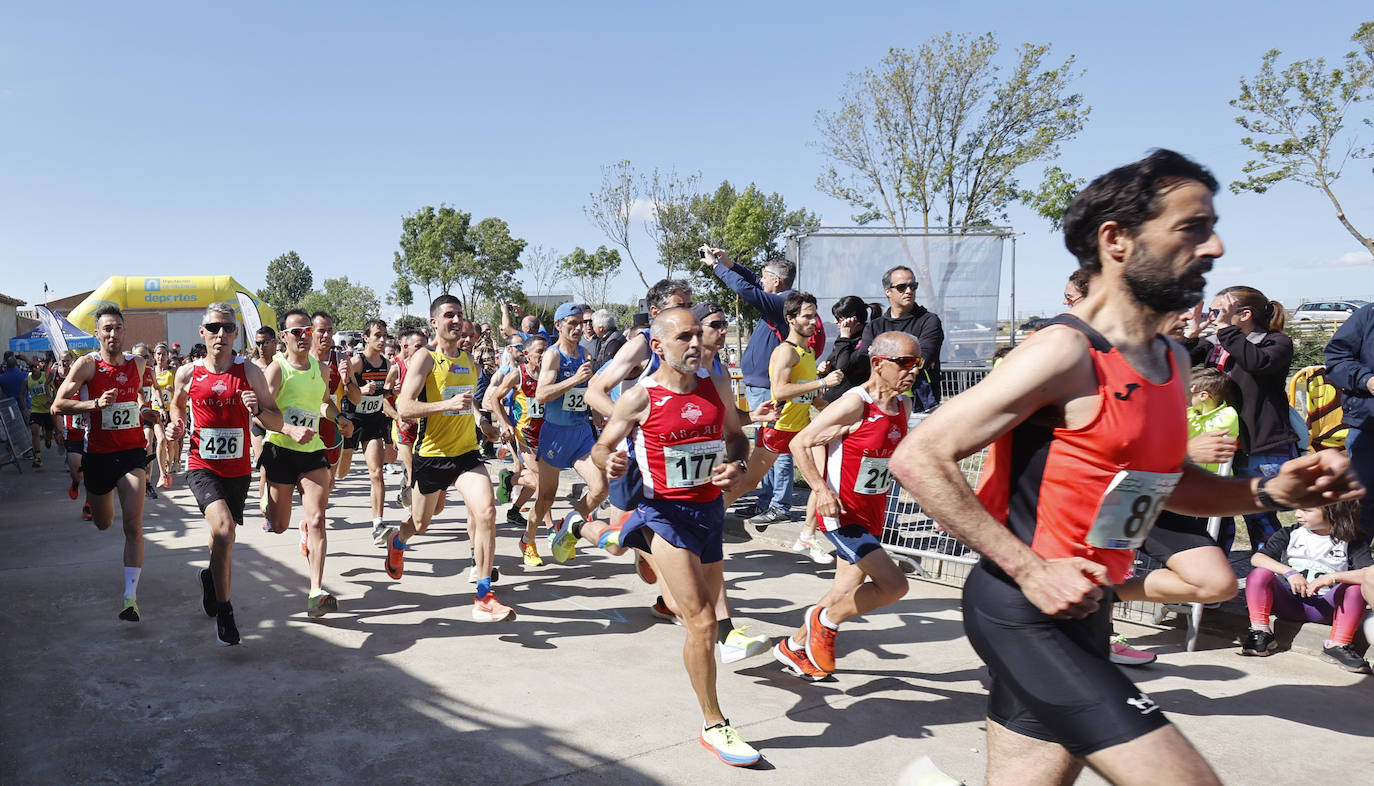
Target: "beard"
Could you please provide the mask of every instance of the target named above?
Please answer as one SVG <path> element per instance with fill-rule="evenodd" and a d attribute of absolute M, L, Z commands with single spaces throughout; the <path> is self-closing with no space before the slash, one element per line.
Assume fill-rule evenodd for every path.
<path fill-rule="evenodd" d="M 1144 243 L 1138 242 L 1136 248 L 1123 269 L 1123 278 L 1134 298 L 1141 304 L 1158 313 L 1178 312 L 1190 308 L 1200 302 L 1206 285 L 1205 273 L 1211 270 L 1213 260 L 1206 258 L 1192 263 L 1183 275 L 1172 274 L 1168 263 L 1156 255 Z"/>

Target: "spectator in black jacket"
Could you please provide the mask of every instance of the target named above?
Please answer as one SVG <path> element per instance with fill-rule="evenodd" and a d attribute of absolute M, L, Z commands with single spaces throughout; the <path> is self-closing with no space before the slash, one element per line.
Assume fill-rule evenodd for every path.
<path fill-rule="evenodd" d="M 594 368 L 599 369 L 612 359 L 627 340 L 624 334 L 618 330 L 613 315 L 606 308 L 593 312 L 591 319 L 592 329 L 585 343 Z"/>
<path fill-rule="evenodd" d="M 1342 422 L 1349 430 L 1344 446 L 1355 471 L 1366 488 L 1374 487 L 1374 303 L 1360 308 L 1337 330 L 1325 350 L 1326 377 L 1341 390 Z M 1374 501 L 1361 506 L 1360 524 L 1366 538 L 1374 535 Z"/>
<path fill-rule="evenodd" d="M 897 265 L 883 274 L 882 283 L 890 304 L 890 311 L 868 322 L 863 331 L 859 351 L 867 357 L 867 348 L 876 336 L 889 331 L 905 332 L 915 337 L 920 346 L 921 355 L 925 360 L 925 365 L 912 391 L 917 410 L 927 410 L 939 402 L 940 358 L 945 336 L 940 318 L 915 302 L 917 284 L 912 269 Z"/>
<path fill-rule="evenodd" d="M 824 375 L 838 369 L 844 373 L 844 381 L 838 386 L 828 389 L 823 396 L 826 401 L 833 402 L 850 389 L 866 382 L 871 372 L 871 365 L 866 354 L 859 351 L 863 332 L 867 322 L 880 316 L 882 308 L 878 305 L 866 303 L 859 297 L 851 295 L 839 299 L 832 307 L 832 314 L 837 323 L 839 334 L 834 343 L 830 354 L 820 366 L 819 373 Z"/>
<path fill-rule="evenodd" d="M 1245 286 L 1232 286 L 1220 291 L 1214 299 L 1209 312 L 1210 322 L 1218 326 L 1215 334 L 1199 343 L 1196 358 L 1205 353 L 1205 365 L 1226 371 L 1233 384 L 1231 403 L 1241 415 L 1241 449 L 1233 461 L 1234 475 L 1242 477 L 1273 477 L 1283 462 L 1296 457 L 1299 438 L 1291 424 L 1285 387 L 1294 352 L 1292 339 L 1282 332 L 1287 320 L 1282 303 L 1268 300 L 1260 290 Z M 1244 516 L 1253 550 L 1258 550 L 1281 525 L 1273 511 Z M 1224 551 L 1229 552 L 1234 538 L 1234 527 L 1225 520 L 1218 540 Z"/>

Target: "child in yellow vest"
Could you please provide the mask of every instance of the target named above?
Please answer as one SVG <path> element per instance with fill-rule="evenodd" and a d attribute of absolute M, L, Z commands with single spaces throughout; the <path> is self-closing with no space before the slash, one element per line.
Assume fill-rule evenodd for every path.
<path fill-rule="evenodd" d="M 1239 419 L 1237 411 L 1228 404 L 1229 377 L 1219 369 L 1206 368 L 1193 373 L 1190 405 L 1187 412 L 1188 436 L 1189 440 L 1201 434 L 1222 431 L 1232 438 L 1239 438 Z M 1220 464 L 1199 464 L 1205 469 L 1216 473 Z"/>

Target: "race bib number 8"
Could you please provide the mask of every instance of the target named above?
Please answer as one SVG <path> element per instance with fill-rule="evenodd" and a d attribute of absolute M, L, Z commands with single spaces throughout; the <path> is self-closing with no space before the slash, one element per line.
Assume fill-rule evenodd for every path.
<path fill-rule="evenodd" d="M 724 450 L 724 441 L 714 440 L 664 447 L 666 481 L 669 488 L 689 488 L 709 483 L 714 469 L 723 462 Z"/>
<path fill-rule="evenodd" d="M 357 413 L 365 415 L 378 413 L 382 411 L 382 404 L 383 396 L 379 395 L 372 396 L 364 395 L 361 398 L 359 403 L 356 408 Z"/>
<path fill-rule="evenodd" d="M 564 394 L 563 401 L 563 410 L 569 412 L 583 412 L 588 410 L 588 406 L 586 402 L 586 388 L 571 388 Z"/>
<path fill-rule="evenodd" d="M 1163 507 L 1181 477 L 1181 473 L 1157 473 L 1128 470 L 1122 470 L 1113 478 L 1099 505 L 1097 514 L 1085 540 L 1089 546 L 1106 549 L 1134 549 L 1143 544 Z"/>
<path fill-rule="evenodd" d="M 314 430 L 318 430 L 318 423 L 320 416 L 319 412 L 315 412 L 292 406 L 288 406 L 283 414 L 285 423 L 290 425 L 301 426 Z"/>
<path fill-rule="evenodd" d="M 101 420 L 102 430 L 113 431 L 139 428 L 138 403 L 133 401 L 116 402 L 116 403 L 101 409 Z"/>
<path fill-rule="evenodd" d="M 443 388 L 442 393 L 443 399 L 447 400 L 463 394 L 471 394 L 474 390 L 474 386 L 470 385 L 450 385 Z M 470 413 L 472 409 L 470 405 L 468 409 L 444 411 L 444 415 L 460 415 Z"/>
<path fill-rule="evenodd" d="M 201 428 L 199 431 L 200 439 L 198 452 L 201 458 L 209 460 L 220 460 L 237 459 L 243 457 L 243 430 L 235 428 Z"/>
<path fill-rule="evenodd" d="M 890 459 L 885 457 L 863 457 L 860 463 L 858 474 L 855 479 L 854 492 L 865 495 L 873 495 L 886 494 L 890 489 L 893 479 L 888 466 Z"/>

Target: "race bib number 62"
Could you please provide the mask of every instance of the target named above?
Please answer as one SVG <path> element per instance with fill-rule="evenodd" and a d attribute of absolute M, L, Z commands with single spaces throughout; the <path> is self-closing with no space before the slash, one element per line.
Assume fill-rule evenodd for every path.
<path fill-rule="evenodd" d="M 109 431 L 130 429 L 139 427 L 138 416 L 138 403 L 134 400 L 115 403 L 101 409 L 101 426 L 103 430 Z"/>
<path fill-rule="evenodd" d="M 1142 545 L 1181 477 L 1181 473 L 1156 473 L 1122 469 L 1111 481 L 1099 505 L 1098 512 L 1085 540 L 1088 545 L 1104 549 L 1135 549 Z"/>

